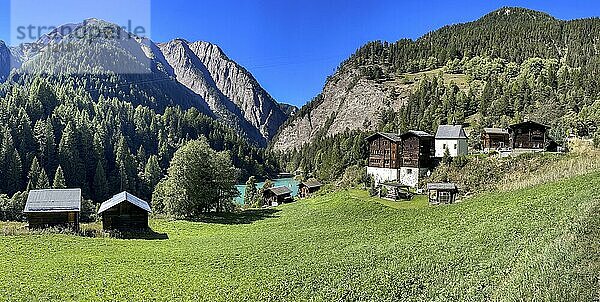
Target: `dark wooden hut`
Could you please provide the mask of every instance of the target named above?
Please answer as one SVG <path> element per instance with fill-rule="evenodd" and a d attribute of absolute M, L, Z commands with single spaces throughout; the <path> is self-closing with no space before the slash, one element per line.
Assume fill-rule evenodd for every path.
<path fill-rule="evenodd" d="M 458 188 L 456 184 L 452 183 L 428 183 L 427 187 L 429 198 L 429 204 L 450 204 L 455 202 L 458 195 Z"/>
<path fill-rule="evenodd" d="M 24 211 L 28 221 L 28 226 L 33 229 L 51 227 L 64 227 L 79 230 L 79 216 L 81 208 L 81 189 L 48 189 L 46 190 L 33 190 L 29 192 Z"/>
<path fill-rule="evenodd" d="M 379 191 L 379 197 L 381 198 L 393 200 L 410 200 L 413 198 L 413 194 L 410 191 L 410 186 L 405 185 L 398 182 L 386 182 L 382 183 Z"/>
<path fill-rule="evenodd" d="M 370 167 L 382 168 L 397 169 L 401 167 L 401 157 L 402 141 L 399 135 L 391 133 L 378 132 L 366 138 L 367 142 L 368 142 L 370 151 L 368 165 Z"/>
<path fill-rule="evenodd" d="M 548 131 L 551 127 L 531 121 L 525 122 L 509 126 L 508 133 L 509 131 L 511 145 L 513 149 L 525 149 L 542 150 L 546 149 L 551 141 L 548 136 Z"/>
<path fill-rule="evenodd" d="M 293 202 L 292 193 L 291 189 L 285 186 L 281 186 L 279 187 L 275 187 L 267 189 L 263 193 L 264 204 L 270 206 L 276 206 L 285 203 Z"/>
<path fill-rule="evenodd" d="M 432 159 L 435 153 L 434 136 L 426 132 L 411 130 L 401 135 L 402 145 L 401 158 L 402 160 L 401 167 L 416 168 L 430 168 L 432 165 Z"/>
<path fill-rule="evenodd" d="M 298 194 L 301 198 L 307 197 L 309 196 L 320 189 L 322 185 L 319 181 L 313 180 L 309 180 L 307 181 L 301 182 L 298 186 L 299 191 Z"/>
<path fill-rule="evenodd" d="M 139 230 L 148 228 L 148 214 L 151 213 L 151 208 L 147 202 L 127 192 L 123 192 L 114 196 L 101 204 L 98 214 L 102 216 L 103 226 L 103 230 Z"/>
<path fill-rule="evenodd" d="M 487 152 L 494 150 L 498 150 L 509 147 L 509 133 L 506 129 L 496 128 L 485 128 L 482 133 L 482 146 L 483 150 Z"/>

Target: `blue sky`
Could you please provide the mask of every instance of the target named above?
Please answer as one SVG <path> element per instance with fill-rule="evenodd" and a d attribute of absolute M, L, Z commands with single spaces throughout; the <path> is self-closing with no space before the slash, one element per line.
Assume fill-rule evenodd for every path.
<path fill-rule="evenodd" d="M 489 12 L 503 6 L 518 6 L 543 11 L 561 19 L 567 19 L 600 16 L 600 4 L 595 1 L 406 1 L 395 0 L 371 1 L 340 0 L 330 1 L 319 0 L 291 1 L 276 0 L 236 1 L 224 0 L 220 1 L 146 0 L 150 5 L 150 36 L 154 41 L 161 42 L 180 37 L 191 41 L 202 40 L 216 43 L 233 59 L 248 69 L 271 95 L 279 101 L 300 106 L 320 92 L 327 76 L 332 74 L 337 66 L 365 42 L 376 40 L 396 41 L 401 38 L 417 38 L 427 32 L 448 24 L 472 21 Z M 0 0 L 0 40 L 10 41 L 10 0 Z M 126 5 L 120 5 L 116 8 L 108 6 L 107 12 L 114 15 L 143 14 L 145 9 L 136 10 Z M 43 15 L 59 20 L 63 17 L 59 11 Z M 87 17 L 102 17 L 103 12 L 93 8 L 94 14 Z M 65 14 L 63 23 L 81 21 L 71 20 L 73 16 Z M 42 16 L 43 12 L 32 12 L 31 17 Z M 55 4 L 73 0 L 48 1 Z"/>

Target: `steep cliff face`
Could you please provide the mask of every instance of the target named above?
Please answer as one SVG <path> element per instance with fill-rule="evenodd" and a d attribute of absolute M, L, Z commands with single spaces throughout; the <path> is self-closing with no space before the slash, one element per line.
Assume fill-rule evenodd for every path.
<path fill-rule="evenodd" d="M 316 136 L 334 135 L 348 130 L 358 129 L 371 130 L 375 129 L 379 113 L 388 107 L 398 108 L 407 100 L 411 85 L 395 85 L 391 83 L 379 83 L 362 77 L 357 70 L 349 68 L 338 71 L 326 84 L 321 95 L 315 99 L 310 107 L 300 111 L 295 115 L 283 126 L 273 141 L 273 149 L 283 151 L 300 147 L 304 144 L 311 142 Z"/>
<path fill-rule="evenodd" d="M 0 82 L 5 81 L 10 72 L 12 68 L 18 67 L 19 60 L 12 54 L 8 46 L 2 41 L 0 41 Z"/>
<path fill-rule="evenodd" d="M 205 99 L 214 113 L 222 119 L 238 124 L 250 135 L 256 140 L 264 144 L 273 137 L 279 128 L 288 117 L 279 105 L 258 83 L 250 73 L 226 56 L 218 46 L 207 42 L 198 42 L 190 43 L 184 40 L 177 39 L 170 42 L 158 45 L 167 62 L 172 69 L 177 81 Z"/>

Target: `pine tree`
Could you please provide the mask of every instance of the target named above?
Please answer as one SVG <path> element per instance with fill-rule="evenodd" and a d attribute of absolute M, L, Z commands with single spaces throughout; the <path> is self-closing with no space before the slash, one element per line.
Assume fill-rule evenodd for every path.
<path fill-rule="evenodd" d="M 108 183 L 104 169 L 104 168 L 101 161 L 98 161 L 96 168 L 94 179 L 93 191 L 95 195 L 96 198 L 100 200 L 104 200 L 107 196 L 109 192 Z"/>
<path fill-rule="evenodd" d="M 21 158 L 14 145 L 12 136 L 8 127 L 4 127 L 2 144 L 0 146 L 0 166 L 4 171 L 0 180 L 0 190 L 11 195 L 17 192 L 23 187 L 22 182 L 22 165 Z"/>
<path fill-rule="evenodd" d="M 144 179 L 147 187 L 149 188 L 150 192 L 152 192 L 163 176 L 162 170 L 160 167 L 158 157 L 157 155 L 151 155 L 148 160 L 145 166 L 144 173 Z"/>
<path fill-rule="evenodd" d="M 64 173 L 63 177 L 68 185 L 73 185 L 80 186 L 86 178 L 85 177 L 85 170 L 82 166 L 79 151 L 77 147 L 76 131 L 72 122 L 69 122 L 63 133 L 59 146 L 59 153 L 60 165 Z"/>
<path fill-rule="evenodd" d="M 256 184 L 256 180 L 254 176 L 250 176 L 247 182 L 246 183 L 244 199 L 244 205 L 249 207 L 251 206 L 255 206 L 257 201 L 258 196 L 258 192 Z"/>
<path fill-rule="evenodd" d="M 42 169 L 39 164 L 37 157 L 34 157 L 32 163 L 29 174 L 28 175 L 28 180 L 27 191 L 32 190 L 39 189 L 38 184 L 43 170 Z"/>
<path fill-rule="evenodd" d="M 123 191 L 136 191 L 135 185 L 136 183 L 135 179 L 137 175 L 137 167 L 135 163 L 135 160 L 131 153 L 124 136 L 121 135 L 115 149 L 116 155 L 116 162 L 119 182 L 120 190 Z"/>
<path fill-rule="evenodd" d="M 55 171 L 55 175 L 53 183 L 53 188 L 58 189 L 63 189 L 67 187 L 63 171 L 61 166 L 59 165 L 56 172 Z"/>
<path fill-rule="evenodd" d="M 40 173 L 38 179 L 36 187 L 39 189 L 48 189 L 51 187 L 50 185 L 48 176 L 44 169 L 42 168 Z"/>

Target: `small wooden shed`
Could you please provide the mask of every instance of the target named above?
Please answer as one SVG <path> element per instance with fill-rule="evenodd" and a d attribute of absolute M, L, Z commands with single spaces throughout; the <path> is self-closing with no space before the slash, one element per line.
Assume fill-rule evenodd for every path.
<path fill-rule="evenodd" d="M 450 204 L 455 202 L 458 195 L 459 190 L 457 185 L 453 183 L 428 183 L 427 186 L 429 201 L 430 204 Z"/>
<path fill-rule="evenodd" d="M 33 190 L 29 192 L 25 207 L 23 212 L 26 216 L 28 221 L 28 227 L 32 229 L 51 227 L 64 227 L 79 230 L 79 216 L 81 208 L 81 189 L 48 189 L 44 190 Z"/>
<path fill-rule="evenodd" d="M 409 191 L 411 187 L 398 182 L 386 182 L 381 184 L 381 187 L 379 191 L 379 197 L 382 198 L 392 200 L 410 200 L 413 198 L 413 194 Z"/>
<path fill-rule="evenodd" d="M 98 214 L 102 216 L 103 228 L 105 230 L 139 230 L 148 228 L 148 213 L 152 212 L 149 204 L 145 201 L 127 192 L 122 192 L 114 196 L 101 204 Z"/>
<path fill-rule="evenodd" d="M 322 184 L 319 181 L 315 180 L 309 180 L 307 181 L 301 182 L 298 186 L 299 191 L 298 195 L 302 198 L 310 196 L 313 193 L 317 191 L 321 188 Z"/>
<path fill-rule="evenodd" d="M 293 202 L 292 193 L 291 189 L 285 186 L 278 186 L 280 187 L 275 187 L 267 189 L 263 193 L 263 197 L 265 205 L 276 206 L 285 203 Z"/>

